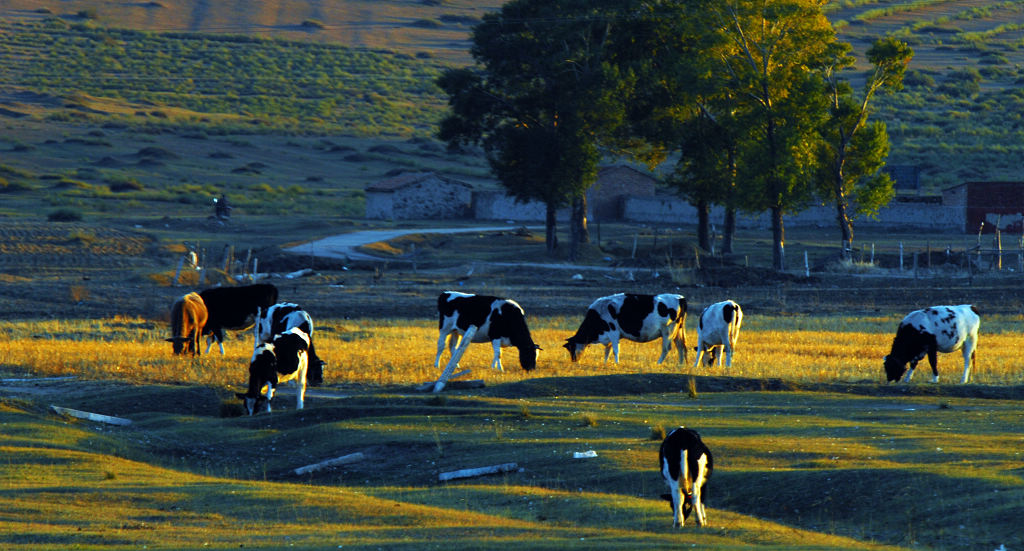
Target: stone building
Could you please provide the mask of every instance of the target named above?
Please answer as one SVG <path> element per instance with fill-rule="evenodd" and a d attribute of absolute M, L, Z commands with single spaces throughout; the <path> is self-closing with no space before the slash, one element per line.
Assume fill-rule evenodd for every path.
<path fill-rule="evenodd" d="M 441 219 L 462 218 L 470 215 L 473 188 L 469 184 L 437 175 L 431 172 L 409 172 L 385 179 L 366 187 L 366 218 L 395 220 L 406 219 Z"/>

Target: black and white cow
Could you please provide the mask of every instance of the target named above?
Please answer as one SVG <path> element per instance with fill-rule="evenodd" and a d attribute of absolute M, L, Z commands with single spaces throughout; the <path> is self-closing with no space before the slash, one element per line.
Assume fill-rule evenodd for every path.
<path fill-rule="evenodd" d="M 706 484 L 713 471 L 713 456 L 697 432 L 686 428 L 680 427 L 673 430 L 664 440 L 659 451 L 659 465 L 664 479 L 670 490 L 670 494 L 662 494 L 662 498 L 670 502 L 672 507 L 675 527 L 682 527 L 686 519 L 692 512 L 696 512 L 696 519 L 699 526 L 706 526 L 708 522 L 704 501 L 706 497 Z"/>
<path fill-rule="evenodd" d="M 707 306 L 702 312 L 698 320 L 698 340 L 696 349 L 697 355 L 694 367 L 698 366 L 703 355 L 707 353 L 705 364 L 710 367 L 717 357 L 719 368 L 722 364 L 722 358 L 724 354 L 726 367 L 731 367 L 732 358 L 742 323 L 743 314 L 740 305 L 730 299 Z"/>
<path fill-rule="evenodd" d="M 494 353 L 491 367 L 503 371 L 501 360 L 501 348 L 512 346 L 518 348 L 520 365 L 527 371 L 534 369 L 540 347 L 533 342 L 522 307 L 513 300 L 490 296 L 469 294 L 451 291 L 445 291 L 438 296 L 439 330 L 435 367 L 439 367 L 442 354 L 447 345 L 451 355 L 446 371 L 450 373 L 458 364 L 470 342 L 491 342 Z"/>
<path fill-rule="evenodd" d="M 937 367 L 937 352 L 949 353 L 962 348 L 964 361 L 962 383 L 968 383 L 970 376 L 970 372 L 975 363 L 975 357 L 980 321 L 978 314 L 972 305 L 966 304 L 954 306 L 935 306 L 910 312 L 900 323 L 889 354 L 884 359 L 884 367 L 888 382 L 894 382 L 904 375 L 903 382 L 909 382 L 919 361 L 927 355 L 933 374 L 933 382 L 938 382 L 939 378 Z"/>
<path fill-rule="evenodd" d="M 325 363 L 317 355 L 314 344 L 314 328 L 312 320 L 307 312 L 294 303 L 278 303 L 265 310 L 259 309 L 254 329 L 255 334 L 254 349 L 265 343 L 277 342 L 277 337 L 285 334 L 294 329 L 299 329 L 308 339 L 308 362 L 309 366 L 308 381 L 311 386 L 319 386 L 323 381 L 323 370 Z M 275 344 L 276 354 L 279 359 L 283 356 L 290 358 L 299 352 L 299 345 L 285 342 L 286 348 L 282 349 L 280 345 Z"/>
<path fill-rule="evenodd" d="M 260 308 L 266 310 L 278 302 L 278 290 L 273 284 L 255 284 L 236 287 L 221 287 L 206 289 L 199 293 L 208 309 L 208 319 L 203 332 L 207 336 L 207 354 L 215 341 L 219 346 L 221 354 L 225 354 L 223 343 L 224 339 L 224 330 L 242 331 L 252 327 Z"/>
<path fill-rule="evenodd" d="M 247 393 L 235 393 L 242 400 L 248 414 L 253 415 L 259 411 L 271 412 L 271 404 L 277 385 L 294 380 L 297 385 L 296 395 L 297 399 L 296 409 L 303 409 L 306 388 L 311 342 L 309 336 L 296 326 L 280 334 L 275 335 L 271 342 L 260 343 L 255 349 L 250 363 Z"/>
<path fill-rule="evenodd" d="M 597 343 L 605 346 L 604 359 L 606 363 L 610 351 L 614 352 L 615 363 L 619 362 L 619 340 L 624 339 L 642 343 L 649 342 L 660 337 L 662 342 L 662 351 L 657 363 L 662 364 L 675 342 L 680 362 L 686 362 L 685 323 L 687 304 L 683 296 L 675 294 L 663 294 L 655 295 L 620 293 L 599 298 L 590 305 L 578 330 L 563 346 L 568 350 L 572 361 L 577 362 L 587 345 Z"/>

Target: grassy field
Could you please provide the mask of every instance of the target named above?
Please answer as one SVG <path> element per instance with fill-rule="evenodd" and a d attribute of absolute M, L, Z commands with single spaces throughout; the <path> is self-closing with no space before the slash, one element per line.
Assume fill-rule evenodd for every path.
<path fill-rule="evenodd" d="M 877 266 L 836 266 L 833 230 L 795 229 L 787 232 L 790 273 L 761 270 L 770 252 L 764 234 L 742 230 L 727 264 L 694 255 L 692 226 L 596 226 L 579 271 L 555 268 L 535 233 L 484 232 L 455 237 L 421 234 L 368 247 L 386 257 L 364 264 L 283 255 L 279 249 L 318 237 L 367 228 L 426 228 L 433 223 L 362 221 L 365 186 L 402 170 L 430 170 L 485 188 L 495 186 L 478 151 L 449 152 L 429 135 L 445 104 L 429 82 L 443 67 L 468 63 L 467 38 L 473 23 L 501 2 L 420 1 L 250 2 L 67 0 L 50 4 L 11 0 L 0 5 L 0 311 L 0 547 L 7 549 L 273 548 L 442 549 L 631 549 L 691 546 L 716 549 L 1016 549 L 1023 545 L 1016 522 L 1024 512 L 1024 378 L 1019 343 L 1024 315 L 1016 256 L 1002 273 L 965 271 L 964 258 L 941 253 L 974 245 L 972 235 L 858 231 L 860 245 L 877 244 Z M 861 53 L 876 36 L 890 34 L 910 42 L 916 51 L 905 92 L 880 102 L 878 116 L 890 126 L 893 164 L 920 164 L 927 192 L 968 179 L 1018 179 L 1022 156 L 1020 81 L 1024 64 L 1024 11 L 1020 2 L 850 0 L 827 6 L 838 33 Z M 226 357 L 171 358 L 165 316 L 172 298 L 200 284 L 194 271 L 177 287 L 169 285 L 187 242 L 216 258 L 229 247 L 254 251 L 267 273 L 315 267 L 315 275 L 299 280 L 274 279 L 284 298 L 304 304 L 318 321 L 317 347 L 329 362 L 326 387 L 309 392 L 306 409 L 297 413 L 289 386 L 278 393 L 274 414 L 243 418 L 233 393 L 245 384 L 249 334 L 228 340 Z M 690 301 L 689 342 L 695 340 L 693 313 L 711 301 L 734 297 L 748 313 L 732 369 L 655 364 L 657 345 L 623 344 L 620 365 L 604 364 L 595 346 L 574 366 L 561 346 L 592 299 L 616 291 L 684 293 Z M 542 352 L 537 372 L 523 373 L 509 352 L 504 373 L 490 371 L 490 347 L 473 345 L 462 362 L 486 388 L 431 396 L 412 389 L 436 378 L 434 296 L 449 288 L 515 297 L 524 305 Z M 883 385 L 881 363 L 899 319 L 911 308 L 967 301 L 982 310 L 982 337 L 972 384 L 960 385 L 961 356 L 940 356 L 941 385 L 933 385 L 926 365 L 910 385 Z M 660 435 L 680 423 L 698 429 L 716 454 L 709 498 L 711 528 L 673 531 L 656 459 Z M 442 485 L 438 472 L 510 462 L 522 470 Z M 127 417 L 134 424 L 118 428 L 55 415 L 50 404 Z M 368 459 L 299 477 L 291 469 L 356 451 Z M 897 271 L 899 243 L 909 252 L 932 251 L 936 267 Z M 236 208 L 229 223 L 212 220 L 212 199 L 223 193 Z M 597 458 L 573 460 L 572 453 L 589 449 Z M 507 266 L 526 257 L 542 266 Z M 813 277 L 802 277 L 806 251 Z"/>
<path fill-rule="evenodd" d="M 433 332 L 426 321 L 360 322 L 325 320 L 316 342 L 330 363 L 326 386 L 307 395 L 307 408 L 296 412 L 290 388 L 278 392 L 274 414 L 243 418 L 231 391 L 244 384 L 247 343 L 229 340 L 227 357 L 170 359 L 160 330 L 139 319 L 3 323 L 0 362 L 9 375 L 75 375 L 79 379 L 26 382 L 5 378 L 0 399 L 2 504 L 0 540 L 9 549 L 266 548 L 567 548 L 631 549 L 691 545 L 719 549 L 994 548 L 1019 541 L 1013 520 L 1024 507 L 1019 359 L 1011 334 L 985 333 L 979 355 L 978 384 L 881 386 L 879 360 L 891 319 L 759 319 L 749 316 L 732 371 L 652 365 L 655 345 L 624 345 L 620 366 L 603 365 L 594 349 L 575 367 L 557 345 L 575 320 L 536 319 L 536 337 L 548 350 L 535 373 L 525 374 L 507 357 L 504 375 L 489 371 L 489 346 L 472 347 L 462 363 L 488 382 L 488 388 L 433 396 L 411 392 L 412 384 L 433 379 Z M 699 429 L 716 455 L 709 500 L 712 527 L 672 531 L 669 508 L 657 498 L 663 487 L 656 465 L 657 445 L 665 430 L 681 424 Z M 436 478 L 441 471 L 515 462 L 521 471 L 442 484 Z M 129 427 L 111 427 L 53 415 L 49 403 L 133 419 Z M 291 469 L 359 451 L 367 460 L 298 477 Z M 957 358 L 942 356 L 944 381 L 955 379 Z M 572 459 L 573 452 L 596 450 L 596 459 Z M 1021 320 L 1000 319 L 1010 333 Z"/>

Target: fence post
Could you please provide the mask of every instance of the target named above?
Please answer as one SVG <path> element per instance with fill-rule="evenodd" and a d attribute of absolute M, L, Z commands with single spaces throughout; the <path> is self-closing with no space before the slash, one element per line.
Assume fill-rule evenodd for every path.
<path fill-rule="evenodd" d="M 874 265 L 875 261 L 875 243 L 872 243 L 871 248 L 871 264 Z"/>
<path fill-rule="evenodd" d="M 995 229 L 995 241 L 997 257 L 996 262 L 998 271 L 1002 271 L 1002 264 L 1003 252 L 1001 238 L 1001 232 L 998 224 Z"/>
<path fill-rule="evenodd" d="M 899 268 L 900 272 L 904 272 L 904 248 L 902 240 L 899 244 Z"/>
<path fill-rule="evenodd" d="M 809 264 L 808 253 L 805 249 L 804 257 L 805 269 L 805 277 L 808 278 L 810 277 L 809 268 Z"/>

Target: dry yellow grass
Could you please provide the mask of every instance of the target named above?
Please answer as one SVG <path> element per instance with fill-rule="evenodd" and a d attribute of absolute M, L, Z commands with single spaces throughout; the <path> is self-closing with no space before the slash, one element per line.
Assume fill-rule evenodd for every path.
<path fill-rule="evenodd" d="M 519 367 L 516 349 L 506 349 L 503 355 L 504 373 L 490 370 L 491 347 L 485 344 L 471 345 L 461 362 L 462 369 L 472 369 L 470 377 L 496 383 L 516 381 L 531 377 L 573 376 L 634 373 L 673 373 L 783 379 L 807 382 L 884 382 L 881 359 L 888 351 L 896 320 L 871 319 L 759 317 L 742 330 L 732 367 L 692 367 L 692 349 L 685 364 L 677 364 L 674 350 L 663 365 L 655 364 L 661 348 L 658 342 L 642 344 L 625 341 L 620 346 L 620 364 L 604 363 L 602 346 L 589 346 L 580 363 L 572 364 L 561 345 L 573 331 L 575 320 L 563 318 L 532 319 L 534 339 L 543 347 L 536 371 L 527 374 Z M 0 322 L 0 365 L 9 371 L 51 376 L 72 374 L 90 378 L 116 377 L 136 381 L 244 385 L 252 345 L 249 333 L 238 333 L 224 345 L 228 355 L 221 357 L 214 346 L 212 354 L 194 358 L 172 357 L 163 324 L 139 319 L 116 318 L 109 320 Z M 321 320 L 315 339 L 318 352 L 328 363 L 327 383 L 410 384 L 434 380 L 440 371 L 433 367 L 438 336 L 434 320 Z M 972 383 L 996 385 L 1024 383 L 1018 318 L 988 321 L 1005 332 L 993 334 L 982 333 Z M 962 355 L 958 352 L 939 356 L 939 371 L 943 383 L 958 383 L 962 373 Z M 916 383 L 930 381 L 930 370 L 924 360 L 913 378 Z M 687 340 L 692 347 L 696 335 L 690 329 Z M 442 367 L 449 357 L 447 349 L 442 356 Z"/>

